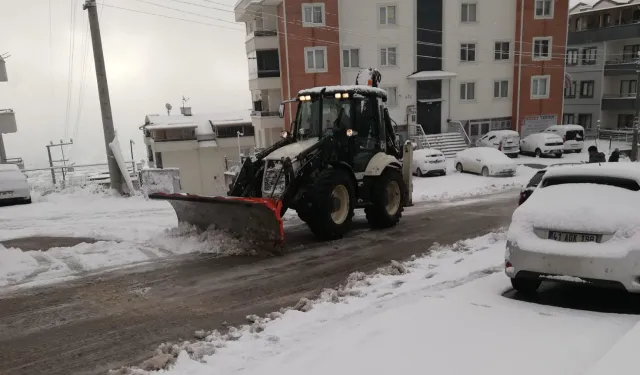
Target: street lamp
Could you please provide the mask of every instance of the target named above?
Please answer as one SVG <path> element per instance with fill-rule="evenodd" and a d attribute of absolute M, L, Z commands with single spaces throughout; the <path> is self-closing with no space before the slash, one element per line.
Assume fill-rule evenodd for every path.
<path fill-rule="evenodd" d="M 244 133 L 237 131 L 237 141 L 238 145 L 239 159 L 240 164 L 242 164 L 242 154 L 241 150 L 240 137 L 244 136 Z"/>

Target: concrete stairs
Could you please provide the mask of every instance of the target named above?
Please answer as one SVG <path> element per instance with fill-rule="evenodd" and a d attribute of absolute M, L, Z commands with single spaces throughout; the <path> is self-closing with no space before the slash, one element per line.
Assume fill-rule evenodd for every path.
<path fill-rule="evenodd" d="M 452 158 L 456 156 L 457 153 L 469 147 L 464 136 L 459 132 L 447 132 L 449 133 L 433 134 L 424 136 L 424 140 L 428 145 L 427 147 L 439 150 L 448 158 Z"/>

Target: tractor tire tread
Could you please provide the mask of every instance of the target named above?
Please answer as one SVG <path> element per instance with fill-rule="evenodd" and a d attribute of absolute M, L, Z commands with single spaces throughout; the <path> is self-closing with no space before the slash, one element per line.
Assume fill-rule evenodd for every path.
<path fill-rule="evenodd" d="M 351 178 L 345 170 L 338 168 L 330 168 L 321 172 L 317 178 L 315 184 L 311 187 L 307 196 L 311 205 L 308 214 L 303 213 L 302 220 L 306 222 L 313 234 L 320 240 L 334 240 L 342 238 L 345 233 L 350 229 L 354 213 L 356 203 L 355 188 L 352 183 Z M 347 218 L 342 224 L 336 225 L 331 219 L 331 210 L 333 206 L 329 201 L 333 190 L 337 184 L 344 184 L 349 192 L 349 202 L 350 206 Z"/>
<path fill-rule="evenodd" d="M 371 195 L 372 206 L 365 208 L 365 215 L 370 226 L 375 229 L 383 229 L 395 226 L 400 220 L 404 210 L 405 198 L 407 191 L 402 174 L 397 169 L 387 168 L 373 185 Z M 384 205 L 386 184 L 391 180 L 395 180 L 399 185 L 402 197 L 400 205 L 395 215 L 388 214 Z"/>

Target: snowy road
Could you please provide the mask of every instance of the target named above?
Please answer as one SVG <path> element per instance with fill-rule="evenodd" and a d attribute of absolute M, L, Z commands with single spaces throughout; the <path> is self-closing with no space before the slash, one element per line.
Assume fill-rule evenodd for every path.
<path fill-rule="evenodd" d="M 46 373 L 50 375 L 97 374 L 124 364 L 137 364 L 147 358 L 160 342 L 192 339 L 194 330 L 220 328 L 225 321 L 231 324 L 244 323 L 247 314 L 264 314 L 295 303 L 302 297 L 312 296 L 324 288 L 338 286 L 354 271 L 371 271 L 394 260 L 403 260 L 414 254 L 424 253 L 435 242 L 446 244 L 483 234 L 507 225 L 516 205 L 517 191 L 488 198 L 443 205 L 431 210 L 409 209 L 402 225 L 384 232 L 370 232 L 362 218 L 357 219 L 360 227 L 344 239 L 330 244 L 315 243 L 304 226 L 290 228 L 287 235 L 296 251 L 284 256 L 275 258 L 240 257 L 216 258 L 210 255 L 202 255 L 177 263 L 173 260 L 148 264 L 134 273 L 130 270 L 108 273 L 69 282 L 65 287 L 47 287 L 30 289 L 0 301 L 0 373 L 13 375 Z"/>

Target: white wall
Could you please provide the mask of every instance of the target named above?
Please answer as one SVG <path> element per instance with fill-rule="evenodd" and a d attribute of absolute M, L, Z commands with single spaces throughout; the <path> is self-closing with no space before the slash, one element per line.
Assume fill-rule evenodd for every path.
<path fill-rule="evenodd" d="M 415 82 L 410 82 L 406 77 L 414 72 L 415 60 L 415 39 L 416 33 L 414 20 L 415 8 L 413 1 L 401 0 L 379 2 L 362 0 L 339 0 L 340 34 L 341 48 L 360 48 L 360 67 L 366 68 L 371 67 L 378 68 L 382 75 L 381 86 L 397 86 L 397 106 L 389 107 L 390 116 L 399 124 L 406 124 L 406 108 L 410 105 L 415 105 Z M 398 26 L 379 26 L 379 4 L 396 5 L 396 17 Z M 397 47 L 397 67 L 381 67 L 379 47 Z M 358 68 L 342 68 L 342 84 L 353 85 L 358 73 Z"/>
<path fill-rule="evenodd" d="M 451 120 L 464 120 L 490 118 L 511 116 L 512 110 L 515 34 L 516 1 L 492 0 L 477 1 L 477 22 L 473 24 L 467 24 L 461 23 L 461 0 L 444 0 L 443 17 L 445 21 L 443 25 L 443 70 L 457 73 L 458 77 L 451 80 Z M 477 43 L 476 57 L 477 61 L 472 63 L 460 62 L 460 43 L 473 42 Z M 510 47 L 511 59 L 507 61 L 494 61 L 494 41 L 511 41 Z M 476 85 L 475 101 L 469 102 L 460 101 L 460 85 L 461 81 L 474 81 Z M 493 99 L 493 81 L 507 78 L 510 82 L 508 99 Z"/>

